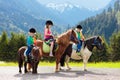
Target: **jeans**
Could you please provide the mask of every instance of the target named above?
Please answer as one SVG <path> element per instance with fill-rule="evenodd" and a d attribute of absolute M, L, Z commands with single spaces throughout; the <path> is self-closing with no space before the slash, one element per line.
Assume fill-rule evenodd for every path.
<path fill-rule="evenodd" d="M 26 56 L 30 55 L 30 53 L 33 47 L 31 44 L 30 46 L 26 46 L 28 47 L 26 52 Z"/>
<path fill-rule="evenodd" d="M 79 42 L 77 45 L 77 52 L 80 52 L 82 45 L 82 41 L 80 39 Z"/>

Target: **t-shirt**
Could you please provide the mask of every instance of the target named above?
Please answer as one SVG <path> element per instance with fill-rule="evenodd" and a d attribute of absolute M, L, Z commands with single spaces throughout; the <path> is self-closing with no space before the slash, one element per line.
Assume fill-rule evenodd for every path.
<path fill-rule="evenodd" d="M 77 36 L 78 40 L 81 40 L 81 37 L 80 32 L 77 32 Z"/>
<path fill-rule="evenodd" d="M 51 30 L 46 28 L 45 27 L 44 35 L 44 39 L 51 37 L 47 35 L 46 36 L 46 32 L 48 34 L 51 34 Z"/>
<path fill-rule="evenodd" d="M 32 36 L 28 36 L 27 39 L 27 45 L 29 46 L 34 44 L 34 40 Z"/>

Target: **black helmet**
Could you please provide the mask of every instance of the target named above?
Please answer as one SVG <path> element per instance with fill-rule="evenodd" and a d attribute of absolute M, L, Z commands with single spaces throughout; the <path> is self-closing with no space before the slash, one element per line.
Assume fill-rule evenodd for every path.
<path fill-rule="evenodd" d="M 36 33 L 36 30 L 34 28 L 30 28 L 29 31 L 29 32 L 34 33 Z"/>
<path fill-rule="evenodd" d="M 47 20 L 46 23 L 46 25 L 53 25 L 53 22 L 51 20 Z"/>
<path fill-rule="evenodd" d="M 77 25 L 77 27 L 75 28 L 82 29 L 82 26 L 81 25 Z"/>

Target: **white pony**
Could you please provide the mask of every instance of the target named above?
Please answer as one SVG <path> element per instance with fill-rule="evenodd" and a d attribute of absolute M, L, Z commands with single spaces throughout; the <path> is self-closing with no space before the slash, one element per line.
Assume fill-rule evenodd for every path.
<path fill-rule="evenodd" d="M 64 66 L 64 62 L 66 62 L 66 63 L 68 70 L 72 69 L 70 68 L 68 63 L 70 59 L 71 58 L 77 60 L 83 59 L 84 67 L 84 71 L 87 71 L 86 66 L 89 59 L 92 53 L 93 48 L 96 47 L 98 48 L 96 49 L 102 50 L 103 49 L 102 38 L 98 36 L 93 36 L 95 37 L 92 37 L 88 39 L 83 42 L 81 50 L 79 54 L 80 54 L 79 56 L 77 52 L 76 54 L 76 50 L 72 48 L 72 45 L 74 44 L 70 44 L 67 48 L 63 55 L 62 55 L 60 63 L 62 67 Z"/>

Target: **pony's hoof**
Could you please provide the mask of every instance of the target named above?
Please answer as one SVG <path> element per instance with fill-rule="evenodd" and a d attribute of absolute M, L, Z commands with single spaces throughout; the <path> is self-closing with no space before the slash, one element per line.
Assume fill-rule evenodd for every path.
<path fill-rule="evenodd" d="M 87 71 L 87 69 L 84 69 L 84 71 Z"/>
<path fill-rule="evenodd" d="M 24 71 L 24 73 L 27 73 L 29 71 Z"/>
<path fill-rule="evenodd" d="M 60 70 L 55 70 L 55 73 L 58 73 L 59 71 Z"/>
<path fill-rule="evenodd" d="M 32 74 L 37 74 L 37 72 L 32 72 Z"/>
<path fill-rule="evenodd" d="M 69 71 L 73 68 L 68 68 L 67 71 Z"/>
<path fill-rule="evenodd" d="M 19 71 L 19 75 L 20 74 L 23 72 Z"/>

